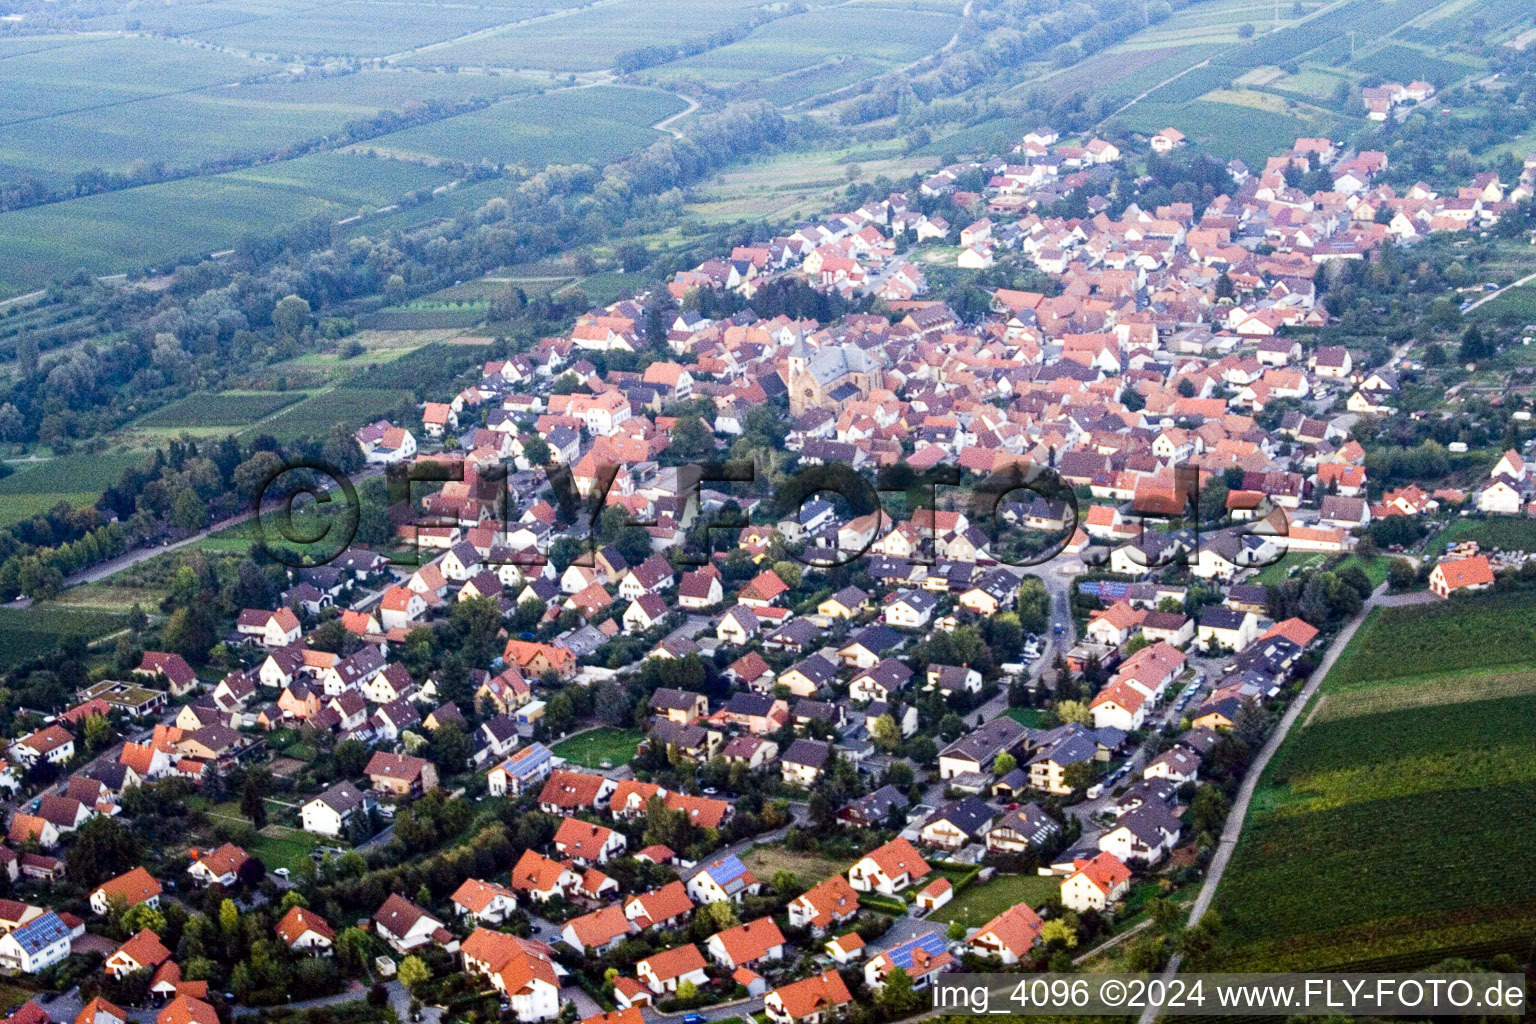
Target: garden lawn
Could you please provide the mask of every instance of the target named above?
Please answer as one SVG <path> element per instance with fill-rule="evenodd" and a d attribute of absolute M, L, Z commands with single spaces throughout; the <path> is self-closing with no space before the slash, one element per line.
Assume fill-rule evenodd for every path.
<path fill-rule="evenodd" d="M 826 858 L 818 854 L 802 851 L 791 851 L 780 845 L 767 846 L 757 846 L 741 856 L 742 862 L 763 882 L 768 883 L 774 874 L 781 870 L 787 870 L 796 877 L 798 885 L 802 890 L 810 888 L 833 875 L 845 872 L 850 865 Z"/>
<path fill-rule="evenodd" d="M 295 872 L 302 863 L 309 859 L 312 851 L 321 846 L 334 846 L 339 844 L 335 839 L 281 826 L 267 825 L 250 846 L 248 852 L 261 859 L 269 870 L 281 867 Z M 281 833 L 275 836 L 267 834 L 272 832 Z"/>
<path fill-rule="evenodd" d="M 639 731 L 609 727 L 602 727 L 564 740 L 553 747 L 553 753 L 575 763 L 594 768 L 600 767 L 605 760 L 615 766 L 625 764 L 635 756 L 639 744 L 644 737 Z"/>
<path fill-rule="evenodd" d="M 969 928 L 979 927 L 1003 911 L 1021 903 L 1029 904 L 1032 910 L 1059 892 L 1059 880 L 1053 877 L 1034 875 L 1000 875 L 985 883 L 973 883 L 955 894 L 951 901 L 931 914 L 929 920 L 944 924 L 959 920 Z"/>

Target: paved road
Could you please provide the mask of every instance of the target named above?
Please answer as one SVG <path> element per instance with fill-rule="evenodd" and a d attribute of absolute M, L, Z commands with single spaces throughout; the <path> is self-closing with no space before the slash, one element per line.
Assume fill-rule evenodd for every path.
<path fill-rule="evenodd" d="M 1436 599 L 1424 592 L 1388 596 L 1384 583 L 1378 587 L 1359 612 L 1338 634 L 1322 661 L 1293 701 L 1249 768 L 1224 827 L 1204 881 L 1190 912 L 1188 925 L 1195 926 L 1209 908 L 1241 834 L 1246 814 L 1263 771 L 1360 626 L 1375 607 L 1425 603 Z M 1175 953 L 1163 974 L 1164 980 L 1171 979 L 1178 971 L 1183 957 Z M 1152 1024 L 1158 1018 L 1158 1009 L 1152 1006 L 1141 1017 L 1138 1024 Z"/>
<path fill-rule="evenodd" d="M 205 539 L 214 533 L 243 523 L 252 517 L 250 510 L 212 524 L 205 529 L 182 539 L 164 545 L 135 548 L 117 557 L 79 571 L 65 578 L 63 589 L 105 579 L 128 567 L 165 553 L 175 551 Z M 360 472 L 352 477 L 353 484 L 358 484 L 383 472 L 382 467 L 374 466 Z"/>
<path fill-rule="evenodd" d="M 1465 312 L 1471 312 L 1486 303 L 1499 297 L 1511 289 L 1519 287 L 1536 280 L 1536 273 L 1532 273 L 1503 288 L 1485 295 L 1471 304 Z"/>

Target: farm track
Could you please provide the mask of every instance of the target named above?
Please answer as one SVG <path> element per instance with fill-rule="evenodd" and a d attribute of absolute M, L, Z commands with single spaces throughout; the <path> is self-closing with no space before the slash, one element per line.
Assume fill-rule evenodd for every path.
<path fill-rule="evenodd" d="M 1486 303 L 1501 296 L 1509 290 L 1520 287 L 1536 280 L 1536 273 L 1532 273 L 1494 292 L 1488 294 L 1472 303 L 1465 312 L 1469 313 Z"/>

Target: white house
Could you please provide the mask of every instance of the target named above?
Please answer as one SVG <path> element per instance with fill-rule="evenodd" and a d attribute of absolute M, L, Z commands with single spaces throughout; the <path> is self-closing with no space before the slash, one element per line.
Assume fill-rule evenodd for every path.
<path fill-rule="evenodd" d="M 69 955 L 71 947 L 71 929 L 53 910 L 48 912 L 0 937 L 0 966 L 27 974 L 35 974 L 63 960 Z"/>
<path fill-rule="evenodd" d="M 1122 897 L 1129 888 L 1131 873 L 1127 866 L 1109 853 L 1101 852 L 1091 860 L 1079 863 L 1074 871 L 1061 883 L 1061 898 L 1064 908 L 1080 912 L 1092 909 L 1101 911 Z"/>
<path fill-rule="evenodd" d="M 342 781 L 303 804 L 300 810 L 301 826 L 306 831 L 332 837 L 340 836 L 353 816 L 360 812 L 366 815 L 373 802 L 366 795 L 349 782 Z"/>

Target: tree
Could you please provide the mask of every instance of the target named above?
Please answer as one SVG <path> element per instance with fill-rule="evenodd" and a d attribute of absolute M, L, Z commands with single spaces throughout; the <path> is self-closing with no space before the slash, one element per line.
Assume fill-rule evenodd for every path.
<path fill-rule="evenodd" d="M 644 269 L 651 263 L 651 257 L 648 249 L 642 244 L 638 242 L 625 242 L 616 247 L 614 255 L 622 270 L 627 273 L 634 273 Z"/>
<path fill-rule="evenodd" d="M 1076 947 L 1078 940 L 1077 930 L 1065 920 L 1060 918 L 1055 918 L 1043 923 L 1040 932 L 1040 941 L 1047 945 L 1055 944 L 1068 949 Z"/>
<path fill-rule="evenodd" d="M 877 998 L 889 1017 L 898 1018 L 906 1016 L 916 1011 L 923 1002 L 922 994 L 914 991 L 911 977 L 905 969 L 896 966 L 887 975 Z"/>
<path fill-rule="evenodd" d="M 1403 591 L 1411 589 L 1417 582 L 1417 571 L 1411 562 L 1404 559 L 1393 559 L 1388 569 L 1388 580 L 1390 588 L 1394 591 Z"/>
<path fill-rule="evenodd" d="M 870 729 L 871 739 L 884 750 L 893 752 L 901 746 L 902 738 L 900 730 L 893 716 L 889 714 L 882 714 L 876 718 Z"/>
<path fill-rule="evenodd" d="M 110 744 L 114 736 L 114 731 L 110 721 L 106 716 L 93 713 L 86 717 L 83 727 L 83 738 L 88 751 L 100 751 Z"/>
<path fill-rule="evenodd" d="M 88 818 L 75 833 L 74 841 L 65 858 L 70 877 L 80 884 L 90 888 L 127 871 L 141 862 L 142 851 L 139 843 L 130 830 L 115 819 L 99 815 Z"/>
<path fill-rule="evenodd" d="M 219 905 L 219 925 L 226 938 L 233 938 L 237 933 L 240 921 L 239 908 L 232 899 L 224 898 Z"/>
<path fill-rule="evenodd" d="M 450 722 L 439 727 L 432 735 L 432 758 L 447 774 L 462 771 L 473 751 L 473 743 L 464 730 L 456 723 Z"/>
<path fill-rule="evenodd" d="M 400 982 L 408 989 L 413 991 L 419 986 L 430 980 L 432 975 L 430 970 L 426 964 L 420 957 L 412 955 L 405 958 L 398 966 L 397 975 Z"/>
<path fill-rule="evenodd" d="M 715 436 L 708 426 L 696 416 L 688 416 L 679 419 L 670 433 L 670 444 L 665 453 L 668 460 L 677 464 L 693 464 L 705 462 L 711 459 L 715 452 Z"/>
<path fill-rule="evenodd" d="M 172 521 L 177 527 L 190 532 L 195 532 L 202 529 L 207 525 L 209 516 L 207 506 L 194 490 L 189 487 L 182 490 L 178 495 L 173 506 Z"/>
<path fill-rule="evenodd" d="M 1039 576 L 1031 574 L 1022 578 L 1018 591 L 1016 609 L 1020 626 L 1024 631 L 1037 634 L 1045 631 L 1048 625 L 1051 608 L 1051 596 L 1044 582 Z"/>
<path fill-rule="evenodd" d="M 201 603 L 194 603 L 186 607 L 178 608 L 167 621 L 163 634 L 163 642 L 167 650 L 180 654 L 190 661 L 201 663 L 207 660 L 208 653 L 217 640 L 213 621 L 205 605 Z"/>
<path fill-rule="evenodd" d="M 967 930 L 963 922 L 956 920 L 952 920 L 946 930 L 946 935 L 949 940 L 953 942 L 961 941 L 965 938 Z"/>
<path fill-rule="evenodd" d="M 258 830 L 266 826 L 267 814 L 265 806 L 265 795 L 271 790 L 271 781 L 270 774 L 263 770 L 251 770 L 247 775 L 242 791 L 240 803 L 241 811 L 251 822 L 253 827 Z"/>
<path fill-rule="evenodd" d="M 300 296 L 290 294 L 277 302 L 272 313 L 272 322 L 279 335 L 290 340 L 295 340 L 310 322 L 311 312 L 310 304 Z"/>
<path fill-rule="evenodd" d="M 1017 758 L 1012 754 L 1005 751 L 998 754 L 994 759 L 993 767 L 995 774 L 999 777 L 1005 776 L 1017 768 Z"/>
<path fill-rule="evenodd" d="M 1065 766 L 1062 773 L 1064 783 L 1075 792 L 1083 791 L 1092 783 L 1093 775 L 1093 766 L 1087 762 L 1079 762 Z"/>
<path fill-rule="evenodd" d="M 531 466 L 543 466 L 549 463 L 551 456 L 551 450 L 547 442 L 535 433 L 522 437 L 523 456 Z"/>
<path fill-rule="evenodd" d="M 727 899 L 706 904 L 699 912 L 702 916 L 706 917 L 712 927 L 712 934 L 719 931 L 734 927 L 740 923 L 733 903 Z"/>
<path fill-rule="evenodd" d="M 1081 701 L 1067 700 L 1058 703 L 1055 710 L 1058 718 L 1064 723 L 1074 722 L 1088 724 L 1092 722 L 1092 715 L 1087 705 Z"/>
<path fill-rule="evenodd" d="M 166 934 L 166 918 L 162 912 L 146 903 L 141 903 L 126 909 L 119 920 L 124 931 L 132 935 L 146 928 L 160 935 Z"/>

